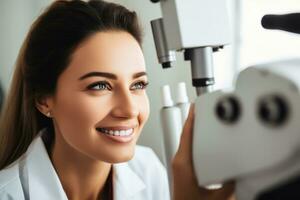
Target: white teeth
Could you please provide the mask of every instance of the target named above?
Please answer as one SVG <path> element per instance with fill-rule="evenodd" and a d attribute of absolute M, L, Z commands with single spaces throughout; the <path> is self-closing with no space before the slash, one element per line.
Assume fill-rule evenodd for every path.
<path fill-rule="evenodd" d="M 121 131 L 117 130 L 115 131 L 102 128 L 98 129 L 102 132 L 103 132 L 110 135 L 117 136 L 128 136 L 132 134 L 133 133 L 133 129 L 132 128 L 127 130 L 119 130 Z"/>
<path fill-rule="evenodd" d="M 120 136 L 120 132 L 118 131 L 114 131 L 114 135 L 119 136 Z"/>
<path fill-rule="evenodd" d="M 121 130 L 120 132 L 120 136 L 125 136 L 126 135 L 126 131 L 125 130 Z"/>

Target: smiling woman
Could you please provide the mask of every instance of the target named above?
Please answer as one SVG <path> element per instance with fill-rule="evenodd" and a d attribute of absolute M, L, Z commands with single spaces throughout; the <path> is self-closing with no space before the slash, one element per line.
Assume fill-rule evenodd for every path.
<path fill-rule="evenodd" d="M 147 95 L 145 90 L 148 84 L 144 59 L 141 47 L 141 31 L 138 24 L 136 14 L 119 5 L 98 0 L 85 1 L 75 0 L 73 1 L 55 1 L 33 24 L 21 49 L 18 57 L 11 87 L 1 116 L 0 127 L 0 199 L 131 199 L 169 199 L 168 185 L 165 170 L 151 149 L 135 145 L 149 114 L 149 104 Z"/>

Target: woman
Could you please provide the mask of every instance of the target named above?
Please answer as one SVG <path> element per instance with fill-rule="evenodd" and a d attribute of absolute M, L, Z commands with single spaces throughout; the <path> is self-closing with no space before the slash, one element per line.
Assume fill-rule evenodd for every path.
<path fill-rule="evenodd" d="M 0 170 L 0 199 L 131 199 L 163 199 L 169 199 L 168 185 L 165 170 L 153 152 L 148 148 L 136 146 L 136 142 L 149 114 L 149 104 L 145 89 L 148 83 L 143 54 L 141 48 L 141 33 L 136 14 L 119 5 L 102 1 L 92 0 L 88 2 L 76 0 L 77 1 L 56 1 L 35 21 L 30 30 L 18 56 L 14 76 L 6 105 L 3 111 L 0 127 Z M 174 161 L 174 199 L 195 199 L 212 194 L 197 187 L 193 171 L 190 150 L 193 114 L 191 113 L 182 137 L 180 149 Z M 181 190 L 188 185 L 188 195 Z"/>

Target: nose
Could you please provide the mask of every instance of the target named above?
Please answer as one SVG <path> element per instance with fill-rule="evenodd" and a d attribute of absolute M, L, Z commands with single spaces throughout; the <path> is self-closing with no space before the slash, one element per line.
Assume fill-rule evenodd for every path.
<path fill-rule="evenodd" d="M 122 91 L 115 95 L 115 100 L 114 98 L 115 104 L 115 105 L 112 111 L 112 115 L 115 117 L 122 118 L 133 118 L 138 116 L 139 112 L 138 105 L 138 101 L 130 91 Z"/>

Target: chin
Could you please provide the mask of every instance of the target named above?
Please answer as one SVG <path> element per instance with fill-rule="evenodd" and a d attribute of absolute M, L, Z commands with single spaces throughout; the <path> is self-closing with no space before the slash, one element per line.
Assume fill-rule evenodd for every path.
<path fill-rule="evenodd" d="M 113 162 L 109 162 L 113 164 L 114 164 L 126 162 L 130 161 L 133 157 L 133 155 L 131 156 L 119 158 L 116 158 L 111 161 Z"/>
<path fill-rule="evenodd" d="M 116 153 L 113 153 L 109 155 L 106 155 L 106 158 L 103 160 L 106 162 L 114 164 L 130 161 L 134 156 L 135 151 L 133 150 L 129 151 L 129 150 L 127 151 L 120 152 Z"/>

